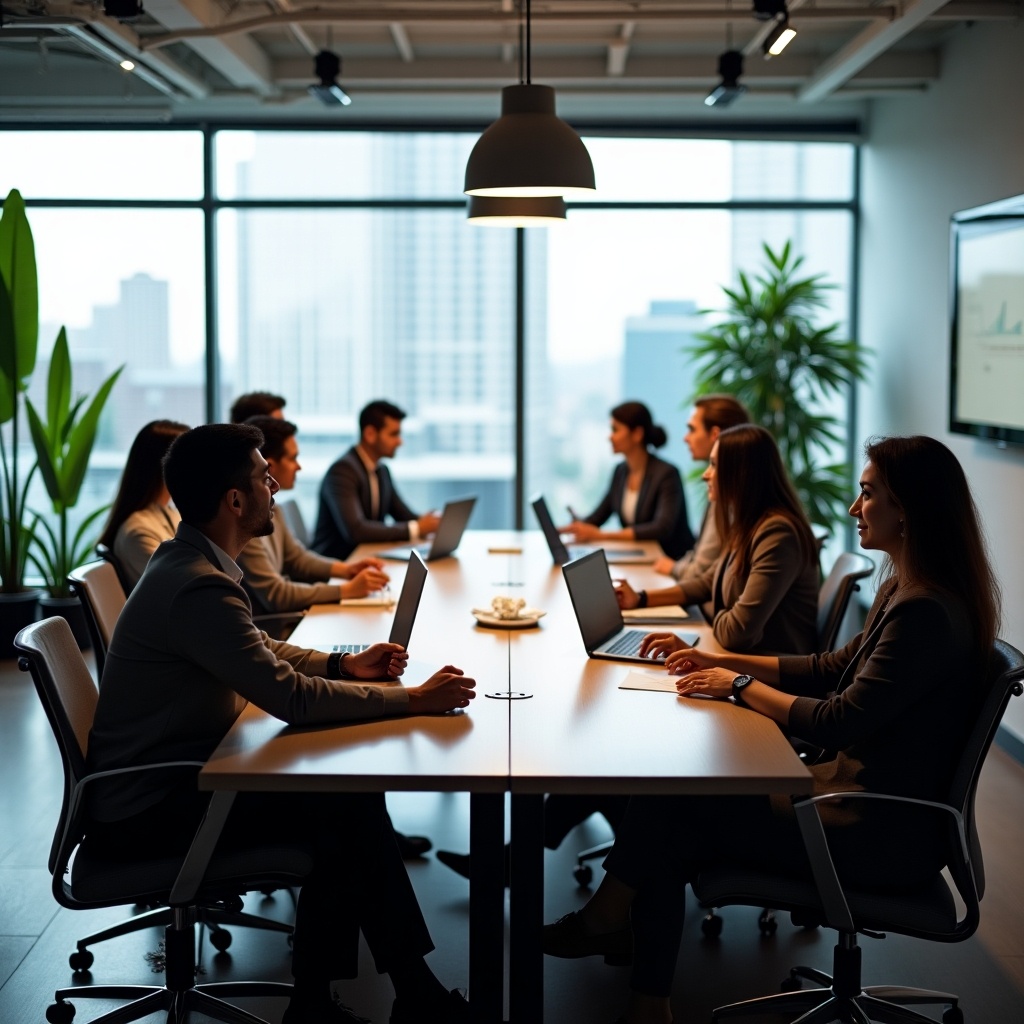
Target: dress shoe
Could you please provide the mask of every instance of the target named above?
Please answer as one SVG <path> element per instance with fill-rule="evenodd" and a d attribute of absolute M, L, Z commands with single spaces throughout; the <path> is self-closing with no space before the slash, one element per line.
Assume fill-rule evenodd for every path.
<path fill-rule="evenodd" d="M 552 924 L 544 925 L 542 943 L 544 953 L 556 957 L 570 959 L 596 955 L 603 956 L 605 963 L 612 966 L 629 966 L 633 961 L 633 936 L 629 925 L 612 932 L 594 933 L 583 922 L 577 913 L 573 911 Z"/>
<path fill-rule="evenodd" d="M 421 836 L 406 835 L 396 831 L 395 835 L 401 855 L 403 859 L 413 859 L 422 857 L 432 849 L 432 842 L 427 837 Z"/>
<path fill-rule="evenodd" d="M 291 1000 L 282 1018 L 282 1024 L 371 1024 L 370 1019 L 360 1016 L 340 1001 L 336 993 L 332 993 L 332 999 L 306 1000 L 295 998 Z"/>
<path fill-rule="evenodd" d="M 439 850 L 436 856 L 438 860 L 466 879 L 470 878 L 471 854 L 460 854 L 445 850 Z M 504 886 L 509 888 L 510 880 L 510 846 L 506 844 L 504 850 Z"/>
<path fill-rule="evenodd" d="M 447 994 L 446 998 L 439 1003 L 412 1005 L 411 1001 L 396 998 L 393 1004 L 389 1024 L 468 1024 L 470 1017 L 470 1005 L 458 989 L 453 989 Z"/>

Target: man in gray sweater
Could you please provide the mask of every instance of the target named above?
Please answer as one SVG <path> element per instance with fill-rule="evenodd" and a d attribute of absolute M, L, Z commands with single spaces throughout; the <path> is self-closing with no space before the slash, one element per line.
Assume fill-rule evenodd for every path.
<path fill-rule="evenodd" d="M 183 519 L 174 538 L 160 545 L 120 615 L 113 634 L 88 747 L 90 772 L 165 762 L 208 760 L 248 701 L 289 725 L 311 726 L 387 716 L 443 712 L 468 706 L 476 683 L 449 664 L 418 686 L 402 686 L 393 681 L 404 672 L 408 655 L 397 645 L 377 643 L 361 654 L 329 654 L 274 641 L 254 625 L 236 559 L 249 540 L 274 530 L 273 497 L 278 488 L 258 450 L 264 439 L 257 427 L 215 423 L 190 430 L 175 439 L 164 461 L 166 483 Z M 363 931 L 378 970 L 389 974 L 396 992 L 391 1024 L 410 1024 L 423 1020 L 462 1024 L 469 1008 L 460 995 L 446 991 L 423 959 L 433 947 L 397 847 L 382 793 L 239 793 L 220 837 L 221 847 L 244 846 L 278 833 L 311 850 L 314 868 L 303 884 L 296 913 L 292 967 L 296 987 L 282 1024 L 356 1024 L 362 1019 L 332 999 L 331 981 L 356 975 L 359 931 Z M 141 848 L 184 857 L 210 797 L 197 789 L 195 769 L 118 775 L 96 783 L 90 805 L 89 840 L 103 857 L 133 859 Z"/>
<path fill-rule="evenodd" d="M 359 598 L 385 587 L 388 581 L 381 559 L 367 558 L 354 562 L 339 561 L 310 551 L 294 536 L 283 516 L 277 516 L 272 534 L 252 538 L 241 552 L 238 563 L 243 573 L 243 584 L 257 613 L 279 613 L 305 610 L 314 604 L 338 603 L 348 598 Z M 297 474 L 301 470 L 295 424 L 283 419 L 266 416 L 254 416 L 247 421 L 261 430 L 265 439 L 260 451 L 281 491 L 289 491 L 294 487 Z M 341 583 L 329 582 L 332 578 L 345 580 Z"/>

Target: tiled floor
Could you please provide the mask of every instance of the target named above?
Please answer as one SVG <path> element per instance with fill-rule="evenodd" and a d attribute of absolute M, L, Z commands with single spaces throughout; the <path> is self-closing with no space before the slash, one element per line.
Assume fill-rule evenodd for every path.
<path fill-rule="evenodd" d="M 66 959 L 80 935 L 125 915 L 120 909 L 78 914 L 60 909 L 50 896 L 46 860 L 61 792 L 56 749 L 30 683 L 9 661 L 0 663 L 0 979 L 0 1024 L 42 1024 L 55 986 L 73 983 Z M 988 881 L 981 931 L 967 943 L 945 946 L 893 936 L 884 941 L 864 940 L 865 980 L 948 988 L 960 994 L 968 1024 L 1024 1021 L 1024 885 L 1017 852 L 1024 847 L 1024 767 L 996 749 L 985 769 L 980 804 Z M 774 991 L 790 966 L 798 962 L 829 969 L 832 941 L 827 933 L 798 931 L 784 918 L 774 939 L 760 938 L 754 909 L 732 908 L 723 912 L 726 927 L 719 942 L 702 939 L 697 912 L 688 919 L 673 999 L 676 1022 L 707 1021 L 715 1004 Z M 429 960 L 435 971 L 450 987 L 467 985 L 467 883 L 430 857 L 408 866 L 438 947 Z M 610 1024 L 618 1016 L 628 973 L 590 960 L 546 963 L 546 1018 L 549 1023 Z M 389 797 L 394 820 L 403 831 L 428 833 L 438 846 L 465 850 L 468 836 L 468 801 L 460 795 L 410 794 Z M 204 943 L 203 966 L 206 978 L 289 978 L 288 947 L 282 938 L 237 928 L 228 954 L 218 955 Z M 144 954 L 155 949 L 161 936 L 152 930 L 98 945 L 90 981 L 144 983 L 152 978 Z M 575 851 L 605 837 L 604 825 L 596 819 L 574 833 L 558 852 L 548 854 L 546 898 L 549 919 L 580 905 L 585 898 L 571 878 Z M 366 958 L 357 981 L 342 985 L 343 998 L 379 1024 L 388 1020 L 391 994 L 387 979 L 376 976 Z M 272 901 L 251 897 L 247 905 L 283 917 L 290 911 L 288 896 L 279 893 Z M 265 1000 L 249 1007 L 275 1024 L 283 1010 L 282 1000 Z M 109 1004 L 79 999 L 77 1021 L 86 1022 Z"/>

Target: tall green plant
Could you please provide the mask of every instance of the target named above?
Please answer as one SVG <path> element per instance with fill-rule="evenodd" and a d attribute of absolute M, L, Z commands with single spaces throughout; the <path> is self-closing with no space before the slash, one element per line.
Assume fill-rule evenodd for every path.
<path fill-rule="evenodd" d="M 71 597 L 67 576 L 72 569 L 86 559 L 94 541 L 89 532 L 97 520 L 108 508 L 103 506 L 89 514 L 73 534 L 69 536 L 69 511 L 77 504 L 96 437 L 99 418 L 123 366 L 105 380 L 88 405 L 86 396 L 79 396 L 72 402 L 72 369 L 65 330 L 62 326 L 54 347 L 49 369 L 45 422 L 30 400 L 26 400 L 28 421 L 41 475 L 57 519 L 56 530 L 42 515 L 36 514 L 32 532 L 34 544 L 28 556 L 42 574 L 52 597 Z"/>
<path fill-rule="evenodd" d="M 34 244 L 22 197 L 17 190 L 12 190 L 5 200 L 0 225 L 0 592 L 15 593 L 23 591 L 26 556 L 31 536 L 25 522 L 25 501 L 34 466 L 22 475 L 19 464 L 19 426 L 21 400 L 35 366 L 38 340 L 38 288 Z"/>
<path fill-rule="evenodd" d="M 854 341 L 837 338 L 838 324 L 816 325 L 816 317 L 827 304 L 827 292 L 836 286 L 824 281 L 824 275 L 801 276 L 797 273 L 805 259 L 793 255 L 790 241 L 778 252 L 763 244 L 766 263 L 762 272 L 753 278 L 741 271 L 738 288 L 722 288 L 728 302 L 723 312 L 726 318 L 697 336 L 697 343 L 688 350 L 697 358 L 697 393 L 720 392 L 732 393 L 749 408 L 753 420 L 771 431 L 812 522 L 831 527 L 843 514 L 848 500 L 850 471 L 847 463 L 829 461 L 829 449 L 844 438 L 839 418 L 821 411 L 823 401 L 866 375 L 866 351 Z"/>

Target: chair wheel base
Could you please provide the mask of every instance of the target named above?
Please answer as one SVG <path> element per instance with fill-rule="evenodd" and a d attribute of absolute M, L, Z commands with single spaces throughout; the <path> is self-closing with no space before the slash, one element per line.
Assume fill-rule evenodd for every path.
<path fill-rule="evenodd" d="M 942 1020 L 942 1024 L 964 1024 L 964 1015 L 959 1006 L 953 1006 L 946 1009 L 943 1013 Z"/>
<path fill-rule="evenodd" d="M 712 911 L 705 916 L 701 922 L 701 929 L 704 936 L 708 938 L 717 939 L 721 935 L 723 928 L 723 919 Z"/>
<path fill-rule="evenodd" d="M 219 952 L 224 952 L 231 946 L 232 940 L 232 934 L 224 928 L 211 928 L 209 936 L 210 941 L 214 948 Z"/>
<path fill-rule="evenodd" d="M 593 878 L 593 869 L 588 865 L 583 864 L 576 867 L 573 872 L 574 879 L 581 888 L 589 888 Z"/>
<path fill-rule="evenodd" d="M 774 911 L 765 907 L 760 914 L 758 920 L 758 925 L 761 935 L 765 937 L 770 937 L 776 934 L 778 926 Z"/>

